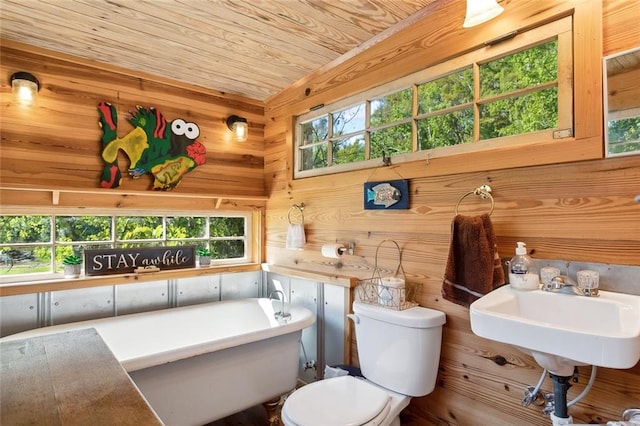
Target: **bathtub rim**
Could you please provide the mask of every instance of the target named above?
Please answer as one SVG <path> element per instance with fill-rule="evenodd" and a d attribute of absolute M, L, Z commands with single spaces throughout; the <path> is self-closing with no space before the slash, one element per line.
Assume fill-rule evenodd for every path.
<path fill-rule="evenodd" d="M 204 310 L 218 304 L 232 304 L 241 301 L 256 301 L 257 304 L 269 302 L 275 311 L 280 310 L 281 301 L 264 298 L 244 298 L 221 301 L 217 301 L 200 304 L 101 318 L 43 327 L 21 332 L 0 338 L 0 342 L 8 341 L 88 328 L 95 328 L 114 355 L 127 372 L 131 372 L 201 355 L 210 352 L 220 351 L 229 348 L 302 330 L 314 324 L 316 317 L 312 311 L 300 305 L 285 303 L 286 311 L 292 314 L 291 320 L 284 323 L 278 323 L 270 320 L 270 327 L 192 345 L 185 345 L 134 357 L 125 357 L 117 351 L 108 334 L 100 331 L 100 324 L 122 323 L 128 319 L 142 318 L 160 313 L 167 314 L 193 310 Z"/>

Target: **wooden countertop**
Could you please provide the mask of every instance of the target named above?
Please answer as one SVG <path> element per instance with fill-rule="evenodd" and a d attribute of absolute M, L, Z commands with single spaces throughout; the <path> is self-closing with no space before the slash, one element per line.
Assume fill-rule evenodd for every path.
<path fill-rule="evenodd" d="M 31 424 L 44 425 L 163 425 L 159 419 L 95 329 L 92 328 L 0 343 L 0 424 L 11 425 Z"/>
<path fill-rule="evenodd" d="M 294 277 L 322 282 L 348 288 L 355 288 L 359 282 L 358 278 L 349 276 L 333 274 L 326 274 L 283 266 L 263 263 L 262 268 L 263 271 L 275 273 Z"/>

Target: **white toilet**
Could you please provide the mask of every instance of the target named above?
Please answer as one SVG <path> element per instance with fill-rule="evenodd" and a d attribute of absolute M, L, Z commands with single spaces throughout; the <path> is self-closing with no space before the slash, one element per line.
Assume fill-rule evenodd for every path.
<path fill-rule="evenodd" d="M 291 394 L 286 400 L 281 413 L 283 423 L 287 426 L 329 426 L 400 425 L 399 414 L 406 407 L 413 396 L 424 396 L 433 391 L 436 381 L 441 347 L 442 327 L 445 323 L 445 313 L 432 309 L 417 307 L 399 311 L 355 301 L 353 305 L 354 314 L 348 316 L 355 321 L 356 335 L 360 367 L 365 379 L 351 376 L 344 376 L 318 381 L 302 387 Z"/>

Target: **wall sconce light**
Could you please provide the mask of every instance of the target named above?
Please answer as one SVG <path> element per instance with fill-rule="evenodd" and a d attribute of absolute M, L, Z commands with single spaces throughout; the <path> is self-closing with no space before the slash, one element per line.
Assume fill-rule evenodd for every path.
<path fill-rule="evenodd" d="M 247 140 L 248 134 L 248 126 L 247 119 L 236 115 L 232 115 L 227 118 L 226 123 L 228 128 L 233 132 L 234 138 L 237 142 L 243 142 Z"/>
<path fill-rule="evenodd" d="M 480 24 L 495 18 L 503 12 L 504 8 L 497 3 L 497 0 L 467 0 L 466 16 L 463 25 L 464 28 L 469 28 Z"/>
<path fill-rule="evenodd" d="M 37 78 L 30 73 L 19 71 L 10 76 L 10 82 L 12 87 L 12 91 L 14 99 L 17 103 L 28 106 L 34 103 L 36 99 L 36 95 L 40 88 L 40 84 Z"/>

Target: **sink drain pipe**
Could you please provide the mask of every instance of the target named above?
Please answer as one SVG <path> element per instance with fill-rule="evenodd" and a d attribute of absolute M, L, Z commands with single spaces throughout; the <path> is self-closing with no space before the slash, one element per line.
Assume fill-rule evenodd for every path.
<path fill-rule="evenodd" d="M 571 385 L 570 382 L 573 376 L 558 376 L 552 373 L 549 374 L 553 382 L 553 401 L 554 411 L 550 415 L 553 426 L 560 426 L 574 423 L 572 417 L 568 415 L 568 408 L 582 399 L 590 390 L 595 380 L 597 370 L 597 366 L 592 366 L 591 376 L 587 385 L 583 391 L 575 398 L 571 401 L 567 403 L 567 392 Z"/>
<path fill-rule="evenodd" d="M 568 414 L 567 393 L 571 386 L 570 381 L 573 376 L 560 376 L 550 373 L 550 376 L 553 382 L 554 409 L 553 416 L 555 426 L 555 418 L 564 419 L 568 419 L 571 424 L 571 418 Z"/>

